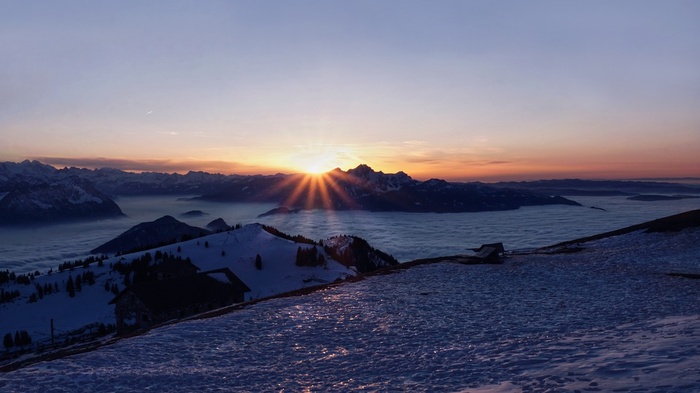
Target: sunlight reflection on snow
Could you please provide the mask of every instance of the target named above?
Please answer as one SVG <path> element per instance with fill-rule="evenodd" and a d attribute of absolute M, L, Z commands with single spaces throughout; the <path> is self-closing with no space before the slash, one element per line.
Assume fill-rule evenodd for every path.
<path fill-rule="evenodd" d="M 93 352 L 29 367 L 3 375 L 0 385 L 3 391 L 118 391 L 149 390 L 180 392 L 191 391 L 332 391 L 493 392 L 600 391 L 683 392 L 700 390 L 700 288 L 697 281 L 666 276 L 664 271 L 700 269 L 700 230 L 671 234 L 637 234 L 597 241 L 575 254 L 511 256 L 501 265 L 439 264 L 415 267 L 395 274 L 374 277 L 299 297 L 274 299 L 213 319 L 187 322 L 158 329 Z"/>

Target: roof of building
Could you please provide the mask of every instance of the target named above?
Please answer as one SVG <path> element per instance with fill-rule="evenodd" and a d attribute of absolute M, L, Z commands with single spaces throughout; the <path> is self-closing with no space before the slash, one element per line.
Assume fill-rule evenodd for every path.
<path fill-rule="evenodd" d="M 183 260 L 181 259 L 167 259 L 153 265 L 153 270 L 164 274 L 175 274 L 180 273 L 184 269 L 196 271 L 201 269 L 195 265 L 188 259 Z"/>
<path fill-rule="evenodd" d="M 127 293 L 133 293 L 154 313 L 168 312 L 184 308 L 194 304 L 215 303 L 227 298 L 234 293 L 242 293 L 249 292 L 250 288 L 244 283 L 227 268 L 199 273 L 195 275 L 164 280 L 142 282 L 136 283 L 119 293 L 109 304 L 115 304 Z"/>

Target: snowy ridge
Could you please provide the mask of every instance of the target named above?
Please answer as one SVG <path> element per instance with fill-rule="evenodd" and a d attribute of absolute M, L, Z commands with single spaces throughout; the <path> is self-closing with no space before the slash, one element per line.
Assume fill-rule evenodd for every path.
<path fill-rule="evenodd" d="M 57 220 L 68 219 L 78 219 L 121 216 L 122 212 L 113 200 L 95 188 L 93 184 L 86 180 L 76 177 L 70 177 L 50 183 L 43 183 L 32 185 L 25 184 L 16 186 L 5 196 L 0 201 L 0 224 L 15 223 L 52 222 Z"/>
<path fill-rule="evenodd" d="M 43 164 L 38 161 L 32 161 L 26 160 L 20 163 L 6 162 L 0 162 L 0 191 L 10 191 L 12 187 L 23 184 L 35 185 L 50 182 L 56 180 L 56 176 L 57 170 L 52 166 Z"/>
<path fill-rule="evenodd" d="M 405 173 L 401 171 L 394 174 L 386 174 L 381 171 L 375 171 L 367 165 L 362 164 L 357 167 L 346 172 L 349 175 L 359 180 L 360 185 L 365 189 L 375 192 L 385 192 L 395 190 L 399 190 L 405 186 L 414 185 L 418 182 Z M 334 171 L 340 171 L 338 168 Z"/>

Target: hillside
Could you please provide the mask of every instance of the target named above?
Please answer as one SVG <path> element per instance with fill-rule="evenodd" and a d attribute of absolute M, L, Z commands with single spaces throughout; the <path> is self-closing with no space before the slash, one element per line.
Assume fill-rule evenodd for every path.
<path fill-rule="evenodd" d="M 165 216 L 153 221 L 141 223 L 131 228 L 118 236 L 114 239 L 103 244 L 90 251 L 92 254 L 117 253 L 123 253 L 135 250 L 141 250 L 150 248 L 154 248 L 162 244 L 172 244 L 182 240 L 204 236 L 210 232 L 204 229 L 188 225 L 179 221 L 171 216 Z"/>
<path fill-rule="evenodd" d="M 700 237 L 696 211 L 588 239 L 578 239 L 574 249 L 569 245 L 509 255 L 501 265 L 466 265 L 458 263 L 420 264 L 388 274 L 378 275 L 350 284 L 331 287 L 301 297 L 272 299 L 238 311 L 174 324 L 85 353 L 33 365 L 4 374 L 4 387 L 12 391 L 99 391 L 115 386 L 131 391 L 149 389 L 176 392 L 199 390 L 272 391 L 280 389 L 324 391 L 349 390 L 440 392 L 537 392 L 594 391 L 691 392 L 699 390 L 700 352 L 696 344 L 700 333 L 700 290 L 697 280 Z M 268 235 L 247 227 L 237 239 Z"/>
<path fill-rule="evenodd" d="M 54 340 L 62 345 L 86 336 L 112 332 L 115 324 L 114 306 L 107 304 L 129 285 L 137 280 L 137 270 L 123 267 L 148 259 L 150 264 L 158 262 L 158 254 L 189 261 L 201 272 L 228 268 L 250 289 L 243 300 L 247 301 L 273 296 L 298 289 L 341 281 L 358 274 L 358 269 L 351 260 L 338 261 L 321 246 L 295 241 L 289 236 L 278 236 L 258 224 L 251 224 L 238 229 L 214 234 L 142 252 L 114 257 L 92 257 L 86 261 L 67 262 L 48 272 L 37 272 L 26 275 L 16 275 L 10 272 L 0 272 L 0 336 L 22 330 L 30 332 L 35 345 L 51 346 L 52 324 L 54 328 Z M 315 254 L 314 263 L 298 263 L 300 251 Z M 334 242 L 345 248 L 359 239 L 351 238 L 341 242 L 342 236 Z M 375 256 L 376 249 L 363 253 L 374 261 L 384 260 L 384 255 Z M 344 255 L 341 248 L 329 246 L 327 251 Z M 260 263 L 255 263 L 259 255 Z M 396 263 L 388 259 L 386 263 Z"/>

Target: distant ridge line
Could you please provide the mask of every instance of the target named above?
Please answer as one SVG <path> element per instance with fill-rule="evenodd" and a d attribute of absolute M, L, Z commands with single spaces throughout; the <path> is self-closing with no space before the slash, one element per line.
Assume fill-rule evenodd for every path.
<path fill-rule="evenodd" d="M 582 238 L 567 241 L 544 247 L 537 249 L 541 251 L 598 240 L 610 237 L 622 235 L 641 230 L 645 230 L 646 233 L 661 232 L 673 232 L 682 230 L 687 228 L 700 227 L 700 209 L 689 211 L 634 225 L 627 227 Z"/>

